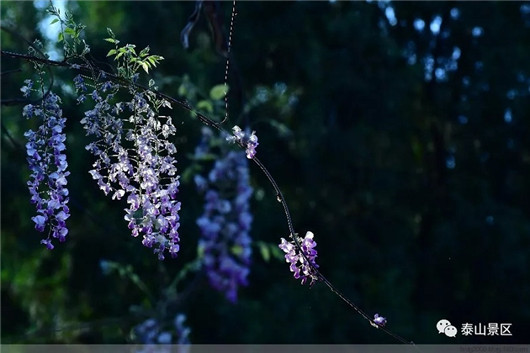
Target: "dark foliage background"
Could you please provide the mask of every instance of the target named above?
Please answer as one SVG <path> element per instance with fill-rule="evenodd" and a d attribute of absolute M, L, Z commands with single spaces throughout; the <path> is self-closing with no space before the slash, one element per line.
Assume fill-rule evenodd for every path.
<path fill-rule="evenodd" d="M 417 343 L 527 343 L 530 330 L 530 202 L 530 2 L 332 2 L 300 1 L 296 2 L 238 2 L 232 49 L 230 119 L 226 126 L 250 124 L 261 140 L 258 152 L 285 194 L 297 230 L 315 232 L 322 272 L 353 301 L 369 313 L 381 313 L 389 319 L 388 329 Z M 31 126 L 21 115 L 22 105 L 2 106 L 2 271 L 2 341 L 6 343 L 129 343 L 131 328 L 149 316 L 185 312 L 193 343 L 395 343 L 392 338 L 372 328 L 320 283 L 309 290 L 292 279 L 285 263 L 274 259 L 265 261 L 256 246 L 249 286 L 241 290 L 238 304 L 230 304 L 201 278 L 188 277 L 178 286 L 182 300 L 161 308 L 170 281 L 195 254 L 199 232 L 195 222 L 203 204 L 190 178 L 183 178 L 180 196 L 182 203 L 181 257 L 159 263 L 151 252 L 130 236 L 123 217 L 124 204 L 105 197 L 88 175 L 91 157 L 85 150 L 86 138 L 78 122 L 84 114 L 67 88 L 75 74 L 63 69 L 54 69 L 56 91 L 62 93 L 67 124 L 71 203 L 69 240 L 51 252 L 44 249 L 30 219 L 34 212 L 29 202 L 23 132 Z M 110 26 L 123 43 L 134 43 L 166 58 L 152 75 L 164 93 L 180 98 L 179 88 L 187 77 L 204 95 L 223 80 L 225 61 L 216 51 L 209 25 L 204 13 L 191 34 L 189 51 L 184 50 L 178 37 L 194 7 L 194 2 L 86 2 L 66 3 L 79 22 L 87 25 L 85 38 L 94 57 L 102 61 L 111 46 L 102 40 Z M 258 241 L 275 244 L 288 233 L 285 219 L 272 189 L 257 167 L 251 165 L 254 221 L 252 235 Z M 29 40 L 43 37 L 36 24 L 46 15 L 31 2 L 1 1 L 2 24 Z M 463 323 L 511 322 L 513 337 L 447 337 L 436 332 L 435 323 L 444 317 L 458 327 Z M 186 171 L 202 125 L 187 113 L 175 107 L 180 169 Z M 31 64 L 2 57 L 2 72 L 20 68 L 21 72 L 2 75 L 2 100 L 20 98 L 23 79 L 31 75 Z M 105 259 L 129 266 L 147 285 L 153 297 L 149 298 L 126 278 L 101 273 L 100 261 Z M 26 53 L 27 44 L 13 34 L 1 31 L 2 50 Z M 232 2 L 219 2 L 219 11 L 228 25 Z"/>

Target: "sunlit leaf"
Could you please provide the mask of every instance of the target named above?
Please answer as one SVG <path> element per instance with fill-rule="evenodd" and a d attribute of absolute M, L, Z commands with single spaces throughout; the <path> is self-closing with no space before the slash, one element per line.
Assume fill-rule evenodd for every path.
<path fill-rule="evenodd" d="M 72 28 L 67 27 L 66 29 L 65 27 L 64 33 L 65 33 L 73 37 L 75 37 L 76 33 L 76 31 Z"/>
<path fill-rule="evenodd" d="M 258 245 L 260 250 L 261 255 L 265 262 L 268 262 L 270 259 L 271 254 L 270 253 L 269 247 L 265 243 L 261 243 Z"/>
<path fill-rule="evenodd" d="M 142 50 L 139 55 L 140 57 L 144 57 L 148 55 L 149 54 L 149 50 L 150 50 L 149 46 L 148 46 Z"/>
<path fill-rule="evenodd" d="M 228 89 L 228 86 L 223 85 L 225 84 L 221 84 L 213 87 L 212 88 L 210 91 L 210 98 L 213 100 L 220 100 L 224 98 L 226 93 Z"/>
<path fill-rule="evenodd" d="M 209 113 L 213 113 L 213 106 L 211 102 L 207 100 L 202 100 L 197 103 L 197 108 L 201 110 L 207 111 Z"/>
<path fill-rule="evenodd" d="M 148 73 L 149 69 L 149 67 L 147 63 L 145 62 L 140 62 L 141 67 L 143 68 L 146 73 Z"/>

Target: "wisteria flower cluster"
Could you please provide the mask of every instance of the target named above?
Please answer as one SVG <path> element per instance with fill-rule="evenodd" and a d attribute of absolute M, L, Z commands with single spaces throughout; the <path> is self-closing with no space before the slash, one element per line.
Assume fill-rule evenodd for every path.
<path fill-rule="evenodd" d="M 190 344 L 189 336 L 191 332 L 190 328 L 185 325 L 186 315 L 178 313 L 173 320 L 173 325 L 165 328 L 161 324 L 158 320 L 151 318 L 134 327 L 133 331 L 138 342 L 144 344 Z"/>
<path fill-rule="evenodd" d="M 49 232 L 47 237 L 41 241 L 49 250 L 53 249 L 52 238 L 64 242 L 68 233 L 65 221 L 71 215 L 68 207 L 69 197 L 69 192 L 67 188 L 68 165 L 65 152 L 66 148 L 64 143 L 66 139 L 63 130 L 65 126 L 66 118 L 62 117 L 62 111 L 59 105 L 62 100 L 51 91 L 43 97 L 41 104 L 36 105 L 28 104 L 23 109 L 23 116 L 27 118 L 34 118 L 39 120 L 39 126 L 37 131 L 29 130 L 24 134 L 28 141 L 26 145 L 27 159 L 31 173 L 28 185 L 31 196 L 30 202 L 36 205 L 37 215 L 31 218 L 35 223 L 35 229 L 43 233 L 48 225 Z M 21 90 L 27 98 L 32 86 L 31 80 L 25 80 L 26 85 Z"/>
<path fill-rule="evenodd" d="M 254 130 L 250 135 L 248 132 L 244 132 L 239 126 L 236 125 L 232 128 L 233 136 L 229 136 L 225 139 L 230 142 L 236 142 L 241 144 L 246 147 L 246 158 L 250 159 L 254 158 L 256 154 L 256 149 L 259 144 L 258 141 L 258 137 L 256 136 Z"/>
<path fill-rule="evenodd" d="M 248 284 L 247 278 L 252 255 L 250 231 L 252 220 L 249 203 L 253 190 L 249 182 L 248 162 L 243 152 L 221 148 L 220 153 L 207 177 L 196 175 L 195 182 L 198 188 L 204 195 L 205 199 L 204 212 L 197 220 L 202 236 L 199 242 L 199 252 L 203 257 L 203 265 L 206 270 L 209 281 L 212 287 L 224 293 L 227 299 L 233 302 L 237 301 L 237 291 L 239 286 L 244 286 Z M 195 157 L 199 159 L 206 155 L 211 153 L 210 148 L 216 138 L 211 130 L 203 127 L 203 137 L 195 152 Z"/>
<path fill-rule="evenodd" d="M 133 99 L 129 102 L 113 102 L 114 97 L 120 87 L 110 81 L 96 83 L 96 87 L 90 95 L 95 104 L 94 108 L 85 112 L 85 116 L 81 121 L 88 134 L 97 138 L 85 147 L 97 158 L 90 173 L 102 191 L 107 195 L 111 194 L 113 199 L 126 199 L 128 206 L 125 210 L 125 219 L 133 237 L 143 236 L 142 245 L 153 249 L 161 261 L 165 258 L 164 254 L 168 252 L 172 257 L 176 257 L 179 250 L 179 213 L 182 204 L 176 200 L 180 182 L 177 172 L 175 155 L 177 151 L 175 145 L 168 139 L 177 132 L 170 117 L 159 116 L 158 107 L 172 108 L 167 100 L 158 100 L 155 95 L 148 91 L 140 92 L 130 89 Z M 78 76 L 73 80 L 79 95 L 78 101 L 84 101 L 86 87 L 83 77 Z"/>
<path fill-rule="evenodd" d="M 387 319 L 385 317 L 381 316 L 377 313 L 376 313 L 373 320 L 375 324 L 377 324 L 379 326 L 385 326 L 387 322 Z"/>
<path fill-rule="evenodd" d="M 319 278 L 315 269 L 319 267 L 316 263 L 317 252 L 315 248 L 317 244 L 313 239 L 314 235 L 312 232 L 308 231 L 303 239 L 295 234 L 300 245 L 300 250 L 296 245 L 295 240 L 288 241 L 282 237 L 279 246 L 285 253 L 285 258 L 287 263 L 290 263 L 290 271 L 294 273 L 294 278 L 300 279 L 303 286 L 309 279 L 311 287 Z"/>

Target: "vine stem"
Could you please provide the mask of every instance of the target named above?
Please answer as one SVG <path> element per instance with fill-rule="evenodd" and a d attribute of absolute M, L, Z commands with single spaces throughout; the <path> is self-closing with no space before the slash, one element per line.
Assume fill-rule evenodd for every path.
<path fill-rule="evenodd" d="M 231 48 L 232 44 L 232 38 L 234 25 L 234 21 L 236 14 L 237 16 L 236 9 L 236 0 L 233 0 L 229 32 L 227 48 L 227 53 L 225 69 L 224 82 L 224 86 L 225 90 L 224 94 L 225 106 L 225 116 L 221 123 L 222 124 L 228 120 L 228 94 L 227 96 L 228 90 L 228 76 L 230 61 Z"/>
<path fill-rule="evenodd" d="M 370 325 L 384 332 L 392 337 L 402 343 L 415 345 L 413 341 L 409 341 L 387 329 L 379 325 L 365 312 L 350 300 L 327 279 L 308 259 L 306 255 L 302 250 L 300 243 L 297 238 L 288 206 L 282 193 L 278 185 L 273 177 L 258 157 L 251 158 L 265 175 L 271 184 L 277 196 L 277 200 L 281 203 L 286 219 L 289 232 L 294 241 L 297 248 L 317 276 L 329 289 L 358 314 L 370 323 Z M 190 112 L 195 114 L 200 122 L 221 132 L 227 133 L 225 129 L 218 123 L 197 111 L 186 102 L 172 97 L 158 91 L 153 90 L 143 85 L 131 82 L 114 74 L 103 71 L 98 69 L 114 82 L 131 85 L 153 93 L 157 96 L 177 105 Z M 60 61 L 56 61 L 2 50 L 0 55 L 19 59 L 38 62 L 54 66 L 65 67 L 84 72 L 90 72 L 94 68 L 90 65 L 73 65 L 67 62 L 67 59 Z M 240 141 L 235 142 L 243 149 L 247 147 Z"/>
<path fill-rule="evenodd" d="M 0 29 L 5 31 L 11 35 L 14 36 L 23 41 L 36 51 L 36 52 L 42 56 L 42 58 L 46 58 L 46 56 L 35 44 L 31 42 L 15 31 L 7 27 L 2 25 Z M 44 93 L 43 98 L 44 98 L 50 93 L 54 83 L 54 78 L 53 73 L 49 67 L 47 66 L 48 73 L 50 80 L 48 88 L 46 92 Z M 17 99 L 7 100 L 2 102 L 3 105 L 15 105 L 21 103 L 27 103 L 26 101 Z M 34 103 L 36 102 L 31 102 Z"/>
<path fill-rule="evenodd" d="M 316 274 L 319 280 L 320 280 L 335 294 L 343 301 L 374 327 L 381 330 L 402 343 L 415 345 L 412 341 L 409 341 L 381 326 L 375 323 L 375 321 L 368 316 L 368 314 L 361 309 L 350 300 L 340 291 L 315 267 L 302 250 L 301 246 L 297 238 L 291 218 L 289 209 L 281 191 L 275 180 L 267 169 L 257 157 L 254 157 L 253 160 L 265 175 L 273 187 L 277 195 L 277 199 L 282 205 L 287 221 L 289 231 L 299 251 Z"/>

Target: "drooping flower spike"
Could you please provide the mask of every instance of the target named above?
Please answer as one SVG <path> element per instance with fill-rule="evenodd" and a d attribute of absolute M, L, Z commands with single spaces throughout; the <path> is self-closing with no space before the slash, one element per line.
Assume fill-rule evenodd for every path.
<path fill-rule="evenodd" d="M 203 214 L 196 220 L 201 232 L 201 237 L 199 241 L 199 252 L 202 256 L 202 262 L 211 286 L 217 290 L 223 292 L 229 301 L 236 302 L 238 287 L 247 285 L 252 251 L 251 246 L 251 238 L 249 233 L 253 217 L 250 211 L 250 198 L 253 192 L 250 182 L 248 167 L 248 161 L 242 151 L 235 151 L 221 147 L 220 154 L 206 178 L 197 174 L 194 179 L 199 192 L 204 195 L 205 202 Z M 202 131 L 202 139 L 195 152 L 195 158 L 199 160 L 212 153 L 210 146 L 216 144 L 212 130 L 205 127 Z"/>
<path fill-rule="evenodd" d="M 287 263 L 290 263 L 290 271 L 294 273 L 294 278 L 301 279 L 301 285 L 305 284 L 308 280 L 310 281 L 309 285 L 312 286 L 319 278 L 316 270 L 319 266 L 316 263 L 317 252 L 315 248 L 317 244 L 313 239 L 314 235 L 312 232 L 308 231 L 303 239 L 295 234 L 300 245 L 300 250 L 297 246 L 294 240 L 288 241 L 281 237 L 281 244 L 279 244 L 280 249 L 285 252 L 285 258 Z"/>
<path fill-rule="evenodd" d="M 50 250 L 54 248 L 52 241 L 54 239 L 64 242 L 68 233 L 65 220 L 71 216 L 68 205 L 69 199 L 69 192 L 67 188 L 68 164 L 66 160 L 65 145 L 66 135 L 62 132 L 65 126 L 66 118 L 62 117 L 62 111 L 59 105 L 61 101 L 58 96 L 51 92 L 43 98 L 42 104 L 36 105 L 28 104 L 23 109 L 23 116 L 39 120 L 39 126 L 37 131 L 29 130 L 23 134 L 29 140 L 26 144 L 27 159 L 31 173 L 30 179 L 27 183 L 31 197 L 30 202 L 36 206 L 37 215 L 31 218 L 35 223 L 35 229 L 43 233 L 48 225 L 49 231 L 48 237 L 40 241 Z M 31 80 L 26 80 L 26 90 L 22 90 L 26 97 L 32 85 Z"/>
<path fill-rule="evenodd" d="M 146 92 L 134 92 L 131 101 L 114 103 L 113 99 L 120 87 L 109 81 L 96 83 L 96 87 L 90 95 L 95 104 L 94 109 L 85 112 L 85 116 L 81 121 L 88 135 L 94 136 L 95 140 L 85 147 L 97 158 L 90 173 L 102 191 L 116 200 L 126 199 L 128 206 L 125 210 L 125 219 L 133 237 L 142 236 L 142 245 L 152 249 L 161 261 L 167 252 L 174 259 L 179 251 L 180 203 L 176 199 L 180 183 L 177 171 L 175 155 L 177 151 L 175 145 L 168 139 L 177 133 L 170 117 L 160 116 L 156 107 L 161 106 L 170 108 L 170 103 L 164 100 L 158 101 Z M 74 80 L 78 94 L 82 95 L 86 88 L 81 77 L 77 76 Z"/>

